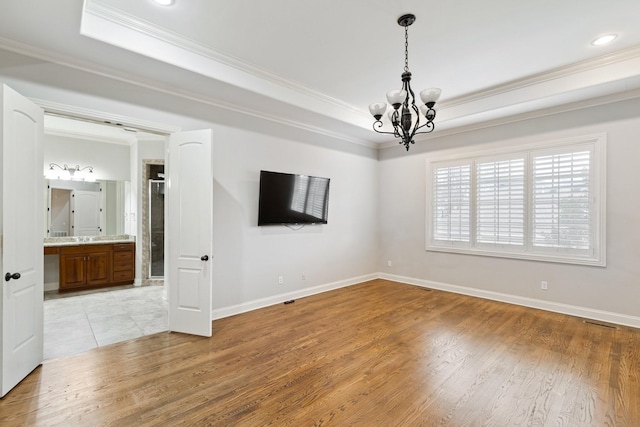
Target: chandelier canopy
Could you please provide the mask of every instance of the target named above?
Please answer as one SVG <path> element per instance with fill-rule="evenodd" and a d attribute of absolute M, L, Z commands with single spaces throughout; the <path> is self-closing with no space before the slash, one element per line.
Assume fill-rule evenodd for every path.
<path fill-rule="evenodd" d="M 416 134 L 429 133 L 433 131 L 435 127 L 433 121 L 436 115 L 435 105 L 442 91 L 438 88 L 429 88 L 420 92 L 420 97 L 424 105 L 416 106 L 416 98 L 410 84 L 412 74 L 409 70 L 408 61 L 408 27 L 414 23 L 417 18 L 412 14 L 405 14 L 398 18 L 398 25 L 405 27 L 405 60 L 404 71 L 401 76 L 403 87 L 399 90 L 392 90 L 387 93 L 387 101 L 392 107 L 388 116 L 393 127 L 393 131 L 386 131 L 380 130 L 383 126 L 382 118 L 389 105 L 385 103 L 374 103 L 369 105 L 369 109 L 375 120 L 373 127 L 374 131 L 385 134 L 390 134 L 400 139 L 399 143 L 404 145 L 408 152 L 410 144 L 415 144 L 413 139 Z"/>

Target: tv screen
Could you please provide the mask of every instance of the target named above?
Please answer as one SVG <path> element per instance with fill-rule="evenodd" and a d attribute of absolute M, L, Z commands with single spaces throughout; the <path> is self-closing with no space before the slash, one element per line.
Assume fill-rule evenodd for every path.
<path fill-rule="evenodd" d="M 261 171 L 260 180 L 258 225 L 307 224 L 326 224 L 328 214 L 329 178 L 265 171 Z"/>

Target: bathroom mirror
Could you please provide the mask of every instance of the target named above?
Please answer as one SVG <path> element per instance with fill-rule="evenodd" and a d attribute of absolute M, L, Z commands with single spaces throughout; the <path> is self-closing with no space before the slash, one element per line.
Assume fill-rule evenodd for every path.
<path fill-rule="evenodd" d="M 128 201 L 130 190 L 129 182 L 123 181 L 99 181 L 95 182 L 45 179 L 45 237 L 82 237 L 119 235 L 126 234 L 127 228 L 127 213 L 129 205 Z"/>

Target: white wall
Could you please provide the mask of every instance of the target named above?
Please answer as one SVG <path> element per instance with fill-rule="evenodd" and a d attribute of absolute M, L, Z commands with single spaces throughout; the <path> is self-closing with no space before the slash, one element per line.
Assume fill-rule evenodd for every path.
<path fill-rule="evenodd" d="M 372 156 L 353 154 L 322 147 L 226 127 L 214 126 L 214 211 L 213 304 L 214 310 L 237 305 L 282 294 L 299 292 L 304 289 L 349 280 L 374 273 L 378 257 L 377 172 L 377 160 Z M 260 170 L 307 174 L 330 178 L 330 188 L 328 224 L 308 226 L 296 231 L 283 226 L 257 227 L 257 220 Z M 283 276 L 284 284 L 278 285 L 278 276 Z"/>
<path fill-rule="evenodd" d="M 71 167 L 78 165 L 82 168 L 86 166 L 92 166 L 96 180 L 127 181 L 131 179 L 129 166 L 130 158 L 130 150 L 129 146 L 54 135 L 45 135 L 44 142 L 44 163 L 45 173 L 50 163 L 56 163 L 61 166 L 65 164 Z"/>
<path fill-rule="evenodd" d="M 382 273 L 411 282 L 545 308 L 578 314 L 640 326 L 640 262 L 640 199 L 637 188 L 640 177 L 638 162 L 640 158 L 640 100 L 636 99 L 492 128 L 418 142 L 409 154 L 393 149 L 384 150 L 380 157 L 380 233 L 381 251 L 377 266 Z M 605 268 L 432 252 L 425 251 L 425 218 L 426 198 L 425 178 L 426 159 L 449 148 L 501 141 L 513 145 L 538 140 L 549 140 L 601 132 L 607 133 L 607 264 Z M 549 282 L 549 291 L 540 290 L 540 280 Z M 387 267 L 387 260 L 392 260 L 392 267 Z"/>

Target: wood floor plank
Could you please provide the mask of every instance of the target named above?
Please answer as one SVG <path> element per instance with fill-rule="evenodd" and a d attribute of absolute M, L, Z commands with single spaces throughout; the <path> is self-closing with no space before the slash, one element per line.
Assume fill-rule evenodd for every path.
<path fill-rule="evenodd" d="M 518 425 L 589 426 L 640 426 L 640 329 L 596 326 L 574 317 L 381 280 L 377 280 L 297 300 L 294 304 L 278 305 L 214 321 L 211 339 L 174 333 L 162 333 L 91 350 L 81 355 L 49 360 L 0 401 L 0 426 L 155 426 L 160 425 L 269 426 L 514 426 Z"/>

